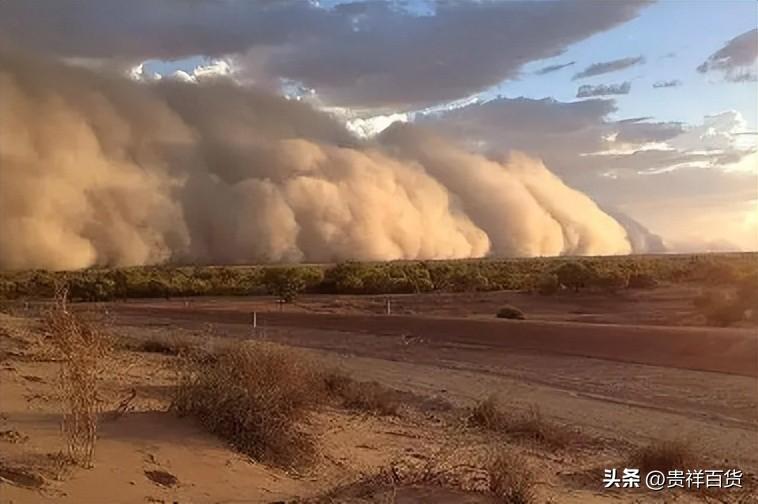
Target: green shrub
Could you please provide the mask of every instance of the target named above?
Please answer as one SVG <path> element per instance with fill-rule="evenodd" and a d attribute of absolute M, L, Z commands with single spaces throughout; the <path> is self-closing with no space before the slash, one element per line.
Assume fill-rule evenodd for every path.
<path fill-rule="evenodd" d="M 112 279 L 105 277 L 86 278 L 82 277 L 75 277 L 70 280 L 67 283 L 69 297 L 73 300 L 89 302 L 108 301 L 114 299 L 116 291 L 116 284 Z"/>
<path fill-rule="evenodd" d="M 592 285 L 601 289 L 612 292 L 628 287 L 629 283 L 629 276 L 623 272 L 618 270 L 605 270 L 597 273 L 592 280 Z"/>
<path fill-rule="evenodd" d="M 276 296 L 285 302 L 289 303 L 295 300 L 297 295 L 304 291 L 307 285 L 306 278 L 299 268 L 288 268 L 272 267 L 266 269 L 263 277 L 263 281 L 269 294 Z"/>
<path fill-rule="evenodd" d="M 557 275 L 553 273 L 542 273 L 536 277 L 534 288 L 540 295 L 552 295 L 558 292 L 560 288 L 560 284 Z"/>
<path fill-rule="evenodd" d="M 322 290 L 335 293 L 358 293 L 364 290 L 363 278 L 365 274 L 364 268 L 361 264 L 353 262 L 342 262 L 326 270 L 324 274 L 324 283 Z"/>
<path fill-rule="evenodd" d="M 562 264 L 553 272 L 557 277 L 559 283 L 569 289 L 579 292 L 581 288 L 586 287 L 593 279 L 593 271 L 585 265 L 577 261 L 573 261 Z"/>

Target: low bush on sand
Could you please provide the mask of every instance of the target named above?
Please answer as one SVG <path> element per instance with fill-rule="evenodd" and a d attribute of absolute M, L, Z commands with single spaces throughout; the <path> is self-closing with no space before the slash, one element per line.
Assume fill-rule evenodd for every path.
<path fill-rule="evenodd" d="M 708 324 L 716 326 L 729 326 L 745 320 L 755 319 L 758 308 L 758 276 L 753 275 L 744 278 L 737 285 L 735 289 L 729 290 L 712 290 L 703 292 L 693 300 L 693 304 L 697 311 L 704 316 Z"/>
<path fill-rule="evenodd" d="M 531 504 L 537 502 L 535 491 L 535 480 L 533 474 L 524 458 L 507 449 L 500 449 L 492 454 L 487 469 L 489 480 L 489 489 L 503 504 Z"/>
<path fill-rule="evenodd" d="M 697 460 L 689 444 L 683 441 L 665 441 L 663 442 L 655 442 L 639 448 L 632 453 L 630 459 L 630 467 L 639 468 L 643 474 L 652 471 L 660 471 L 665 472 L 676 469 L 681 470 L 697 466 Z"/>
<path fill-rule="evenodd" d="M 543 273 L 535 276 L 533 279 L 533 290 L 544 296 L 548 296 L 556 294 L 560 289 L 560 283 L 556 274 L 552 273 Z"/>
<path fill-rule="evenodd" d="M 349 409 L 368 412 L 380 415 L 397 415 L 400 405 L 394 390 L 387 388 L 376 382 L 362 382 L 356 381 L 338 372 L 334 372 L 326 376 L 324 380 L 327 392 L 341 402 L 342 406 Z"/>
<path fill-rule="evenodd" d="M 323 381 L 313 362 L 299 351 L 270 343 L 246 342 L 223 348 L 213 353 L 190 352 L 180 355 L 179 378 L 174 405 L 178 413 L 196 418 L 206 429 L 230 442 L 235 448 L 257 460 L 286 468 L 306 465 L 312 461 L 315 453 L 313 439 L 298 426 L 312 406 L 323 399 Z"/>
<path fill-rule="evenodd" d="M 553 449 L 564 449 L 575 441 L 579 434 L 554 423 L 544 418 L 536 407 L 524 412 L 505 412 L 495 397 L 491 396 L 485 400 L 480 402 L 473 408 L 469 417 L 470 423 L 483 429 L 508 435 L 514 438 L 529 441 Z"/>
<path fill-rule="evenodd" d="M 524 320 L 525 316 L 523 312 L 519 309 L 511 305 L 506 305 L 499 309 L 496 315 L 497 318 L 509 319 L 518 320 Z"/>
<path fill-rule="evenodd" d="M 175 356 L 206 346 L 210 343 L 207 339 L 185 335 L 157 333 L 137 336 L 125 335 L 118 338 L 117 343 L 120 348 L 129 351 L 148 353 L 154 353 L 166 355 Z"/>

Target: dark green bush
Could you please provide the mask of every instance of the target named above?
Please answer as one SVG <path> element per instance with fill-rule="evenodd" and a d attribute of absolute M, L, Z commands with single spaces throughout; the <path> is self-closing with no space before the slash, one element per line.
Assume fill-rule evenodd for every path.
<path fill-rule="evenodd" d="M 306 278 L 298 268 L 286 268 L 273 267 L 267 268 L 263 276 L 263 281 L 269 294 L 276 296 L 285 302 L 289 303 L 295 300 L 297 295 L 304 291 L 307 285 Z"/>
<path fill-rule="evenodd" d="M 323 291 L 338 293 L 355 293 L 370 294 L 393 293 L 414 293 L 432 291 L 435 287 L 429 271 L 424 263 L 380 263 L 382 264 L 346 262 L 336 265 L 325 272 Z"/>
<path fill-rule="evenodd" d="M 612 292 L 628 287 L 630 277 L 623 272 L 618 270 L 607 270 L 603 271 L 597 272 L 592 281 L 592 285 L 601 289 Z"/>
<path fill-rule="evenodd" d="M 324 274 L 324 290 L 328 292 L 339 293 L 358 293 L 364 291 L 364 283 L 363 278 L 365 274 L 364 270 L 365 266 L 355 262 L 344 262 L 338 264 L 333 267 L 328 269 Z"/>
<path fill-rule="evenodd" d="M 116 285 L 114 281 L 107 277 L 97 277 L 93 278 L 79 277 L 75 277 L 67 282 L 69 299 L 89 302 L 109 301 L 115 298 L 116 290 Z"/>
<path fill-rule="evenodd" d="M 567 288 L 578 292 L 583 288 L 589 285 L 593 279 L 593 271 L 586 265 L 577 261 L 573 261 L 562 264 L 554 272 L 558 279 L 559 283 Z"/>
<path fill-rule="evenodd" d="M 541 295 L 552 295 L 558 292 L 560 288 L 560 284 L 557 275 L 553 273 L 544 273 L 539 275 L 538 275 L 535 281 L 534 289 Z"/>

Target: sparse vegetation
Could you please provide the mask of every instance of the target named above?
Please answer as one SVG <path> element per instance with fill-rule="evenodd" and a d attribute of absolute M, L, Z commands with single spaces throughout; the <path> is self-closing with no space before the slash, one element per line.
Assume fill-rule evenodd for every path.
<path fill-rule="evenodd" d="M 118 343 L 124 349 L 138 352 L 153 353 L 176 356 L 191 351 L 195 348 L 199 348 L 202 343 L 207 343 L 207 340 L 203 340 L 192 338 L 188 336 L 180 336 L 169 334 L 158 333 L 140 337 L 123 337 L 119 338 Z"/>
<path fill-rule="evenodd" d="M 566 448 L 580 435 L 545 419 L 536 408 L 529 409 L 526 413 L 507 412 L 503 410 L 495 396 L 491 396 L 480 402 L 473 408 L 469 417 L 469 422 L 474 425 L 487 430 L 505 434 L 514 438 L 529 441 L 553 449 L 561 449 Z"/>
<path fill-rule="evenodd" d="M 683 441 L 664 441 L 649 444 L 642 447 L 633 452 L 630 458 L 630 467 L 636 467 L 640 469 L 643 474 L 655 470 L 665 472 L 675 469 L 679 469 L 691 467 L 695 467 L 697 460 L 689 444 Z"/>
<path fill-rule="evenodd" d="M 226 345 L 215 351 L 205 351 L 192 346 L 182 349 L 178 359 L 178 383 L 173 404 L 174 409 L 181 415 L 196 417 L 205 428 L 230 442 L 234 447 L 257 460 L 287 468 L 306 465 L 313 460 L 315 453 L 313 439 L 298 426 L 311 410 L 331 398 L 337 399 L 343 407 L 383 415 L 397 415 L 401 403 L 393 391 L 375 382 L 358 382 L 339 372 L 323 373 L 310 357 L 298 350 L 270 343 L 251 341 Z"/>
<path fill-rule="evenodd" d="M 524 458 L 507 449 L 501 448 L 493 454 L 487 468 L 489 479 L 489 489 L 503 504 L 532 504 L 536 502 L 535 481 L 533 474 Z"/>
<path fill-rule="evenodd" d="M 504 414 L 501 410 L 497 398 L 493 395 L 482 401 L 478 402 L 471 412 L 469 419 L 471 423 L 487 430 L 498 431 L 508 422 Z"/>
<path fill-rule="evenodd" d="M 356 381 L 339 372 L 334 372 L 325 376 L 325 383 L 328 393 L 339 400 L 345 408 L 373 413 L 381 415 L 397 415 L 400 405 L 394 391 L 375 382 L 362 382 Z"/>
<path fill-rule="evenodd" d="M 62 430 L 66 438 L 69 459 L 85 467 L 91 467 L 93 459 L 97 429 L 97 417 L 99 412 L 98 387 L 104 368 L 104 361 L 110 351 L 111 345 L 110 339 L 67 309 L 67 289 L 61 286 L 56 297 L 56 301 L 48 315 L 47 322 L 49 341 L 61 357 L 60 380 L 64 409 L 63 413 Z"/>
<path fill-rule="evenodd" d="M 498 318 L 520 320 L 524 320 L 525 316 L 523 312 L 519 309 L 511 305 L 506 305 L 499 309 L 496 315 Z"/>
<path fill-rule="evenodd" d="M 227 440 L 237 449 L 257 460 L 288 468 L 304 465 L 312 461 L 315 453 L 312 438 L 299 427 L 299 423 L 323 395 L 323 381 L 310 359 L 295 350 L 268 343 L 248 342 L 231 346 L 214 353 L 189 352 L 181 356 L 179 380 L 174 406 L 178 414 L 194 416 L 209 431 Z"/>

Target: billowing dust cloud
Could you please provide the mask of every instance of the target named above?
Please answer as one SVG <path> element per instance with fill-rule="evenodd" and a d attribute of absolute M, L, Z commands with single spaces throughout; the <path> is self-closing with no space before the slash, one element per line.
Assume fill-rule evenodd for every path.
<path fill-rule="evenodd" d="M 539 162 L 517 154 L 502 164 L 462 150 L 410 126 L 394 127 L 372 142 L 356 140 L 333 118 L 304 104 L 218 80 L 197 84 L 166 82 L 146 84 L 17 55 L 0 54 L 0 231 L 0 269 L 38 268 L 73 269 L 97 265 L 125 266 L 167 262 L 222 263 L 465 258 L 492 255 L 618 254 L 632 251 L 624 228 L 586 196 L 566 186 Z"/>

